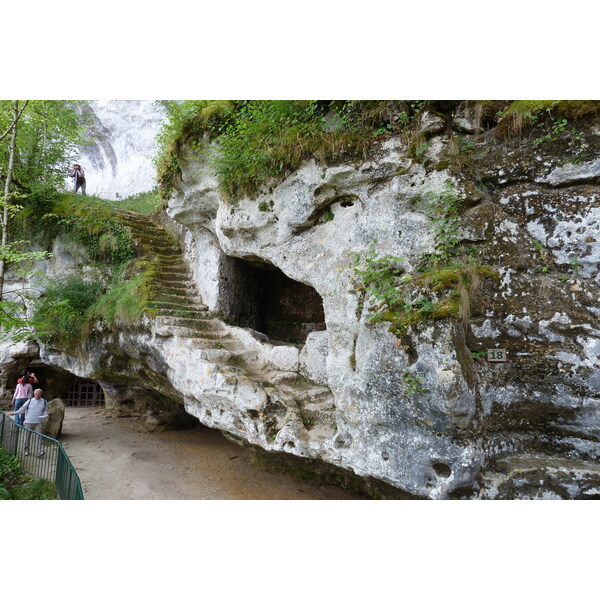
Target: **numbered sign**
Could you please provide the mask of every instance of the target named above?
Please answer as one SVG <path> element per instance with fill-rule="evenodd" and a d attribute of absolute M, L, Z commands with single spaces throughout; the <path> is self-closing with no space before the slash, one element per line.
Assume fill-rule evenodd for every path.
<path fill-rule="evenodd" d="M 487 360 L 490 362 L 505 362 L 507 359 L 507 354 L 506 350 L 502 349 L 487 349 Z"/>

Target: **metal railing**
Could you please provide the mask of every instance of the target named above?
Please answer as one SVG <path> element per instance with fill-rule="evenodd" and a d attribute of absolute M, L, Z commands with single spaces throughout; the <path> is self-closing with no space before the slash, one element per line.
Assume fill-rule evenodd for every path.
<path fill-rule="evenodd" d="M 79 477 L 60 442 L 53 438 L 26 428 L 18 424 L 4 412 L 0 411 L 0 444 L 11 454 L 18 455 L 25 471 L 32 476 L 42 478 L 55 483 L 59 499 L 64 500 L 83 500 L 83 493 Z"/>

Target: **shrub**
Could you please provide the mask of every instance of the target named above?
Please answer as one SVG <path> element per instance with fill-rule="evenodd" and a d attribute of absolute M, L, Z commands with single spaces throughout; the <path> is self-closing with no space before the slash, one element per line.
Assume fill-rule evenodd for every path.
<path fill-rule="evenodd" d="M 126 323 L 132 323 L 139 319 L 142 315 L 150 298 L 150 291 L 148 285 L 153 277 L 153 271 L 150 267 L 128 281 L 114 283 L 89 309 L 87 317 L 89 321 L 102 321 L 111 328 L 117 320 Z"/>
<path fill-rule="evenodd" d="M 52 482 L 41 478 L 37 478 L 30 481 L 23 486 L 17 486 L 10 490 L 11 499 L 18 500 L 50 500 L 57 499 L 57 494 L 56 485 Z"/>
<path fill-rule="evenodd" d="M 75 275 L 54 280 L 47 287 L 44 295 L 37 299 L 32 320 L 32 325 L 37 337 L 45 341 L 50 341 L 70 349 L 90 332 L 92 325 L 101 322 L 112 328 L 117 322 L 132 323 L 138 320 L 147 309 L 147 303 L 151 295 L 150 285 L 156 274 L 157 265 L 140 260 L 132 263 L 124 274 L 125 278 L 119 275 L 107 284 L 97 280 L 87 280 Z"/>
<path fill-rule="evenodd" d="M 8 490 L 10 488 L 23 482 L 25 478 L 25 473 L 17 456 L 9 454 L 4 448 L 0 447 L 0 486 L 1 486 Z"/>
<path fill-rule="evenodd" d="M 43 296 L 36 300 L 32 323 L 37 335 L 43 340 L 47 341 L 51 339 L 68 347 L 72 346 L 75 342 L 81 339 L 87 319 L 87 311 L 104 291 L 104 285 L 98 280 L 84 280 L 81 276 L 72 275 L 54 281 L 48 285 Z"/>
<path fill-rule="evenodd" d="M 19 500 L 38 500 L 57 499 L 56 485 L 49 481 L 39 478 L 32 479 L 27 476 L 19 460 L 18 456 L 9 454 L 4 448 L 0 447 L 0 500 L 6 500 L 10 499 Z"/>

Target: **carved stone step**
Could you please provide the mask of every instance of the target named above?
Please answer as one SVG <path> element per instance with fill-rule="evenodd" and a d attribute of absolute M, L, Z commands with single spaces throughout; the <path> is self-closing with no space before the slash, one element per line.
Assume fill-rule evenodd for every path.
<path fill-rule="evenodd" d="M 190 287 L 170 287 L 163 285 L 150 284 L 149 287 L 150 291 L 157 294 L 161 294 L 165 295 L 183 297 L 194 298 L 198 296 L 196 290 Z"/>
<path fill-rule="evenodd" d="M 133 238 L 149 246 L 163 247 L 170 249 L 181 249 L 179 242 L 164 232 L 157 231 L 153 232 L 134 230 L 130 228 L 130 232 Z"/>
<path fill-rule="evenodd" d="M 159 311 L 158 316 L 165 317 L 190 318 L 210 319 L 215 318 L 213 314 L 206 310 L 203 310 L 207 307 L 203 307 L 204 309 L 195 310 L 194 308 L 181 309 L 177 309 L 161 308 Z"/>
<path fill-rule="evenodd" d="M 193 305 L 198 305 L 202 302 L 198 293 L 194 294 L 192 290 L 186 290 L 179 293 L 174 293 L 163 288 L 164 289 L 158 289 L 152 290 L 153 294 L 152 301 L 181 302 L 185 303 L 188 302 Z"/>
<path fill-rule="evenodd" d="M 194 345 L 201 348 L 224 350 L 228 350 L 230 344 L 228 339 L 215 339 L 212 334 L 198 331 L 184 327 L 178 327 L 167 325 L 154 327 L 154 332 L 157 336 L 164 337 L 177 337 L 190 339 L 194 341 Z"/>
<path fill-rule="evenodd" d="M 165 325 L 177 327 L 183 327 L 197 331 L 215 331 L 221 329 L 221 325 L 219 321 L 212 319 L 184 318 L 165 316 L 158 316 L 156 319 L 161 325 Z"/>
<path fill-rule="evenodd" d="M 181 257 L 180 253 L 175 253 L 171 255 L 164 255 L 160 256 L 155 253 L 156 259 L 159 264 L 170 265 L 176 264 L 185 265 L 185 264 Z"/>
<path fill-rule="evenodd" d="M 169 247 L 157 247 L 144 244 L 137 242 L 137 245 L 143 247 L 143 249 L 152 254 L 160 260 L 181 260 L 181 249 L 173 249 Z"/>
<path fill-rule="evenodd" d="M 172 246 L 178 246 L 179 244 L 167 231 L 156 228 L 137 227 L 127 223 L 125 225 L 130 231 L 133 237 L 153 243 L 164 244 L 168 244 Z"/>
<path fill-rule="evenodd" d="M 160 267 L 159 273 L 164 274 L 184 274 L 188 275 L 189 271 L 186 264 L 182 261 L 167 264 L 159 261 L 158 264 Z"/>
<path fill-rule="evenodd" d="M 134 241 L 137 245 L 142 247 L 146 250 L 150 252 L 154 253 L 158 255 L 163 254 L 166 256 L 176 256 L 181 255 L 182 249 L 167 243 L 163 244 L 158 243 L 155 241 L 146 241 L 136 236 L 133 236 Z"/>
<path fill-rule="evenodd" d="M 147 303 L 147 307 L 153 309 L 163 309 L 186 310 L 196 309 L 201 310 L 206 310 L 207 307 L 204 305 L 194 305 L 188 302 L 161 301 L 159 300 L 152 300 Z"/>
<path fill-rule="evenodd" d="M 195 291 L 195 286 L 189 277 L 173 277 L 157 275 L 153 280 L 153 283 L 161 286 L 162 287 L 177 289 L 179 288 L 194 289 Z"/>
<path fill-rule="evenodd" d="M 205 349 L 200 354 L 200 358 L 207 361 L 212 362 L 225 362 L 231 357 L 231 353 L 227 350 L 221 349 Z"/>

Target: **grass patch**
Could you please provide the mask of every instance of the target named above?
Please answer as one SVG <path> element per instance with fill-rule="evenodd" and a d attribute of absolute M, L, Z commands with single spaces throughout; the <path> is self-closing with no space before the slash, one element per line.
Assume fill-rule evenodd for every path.
<path fill-rule="evenodd" d="M 115 207 L 125 210 L 129 210 L 145 214 L 150 214 L 158 212 L 161 207 L 161 200 L 158 188 L 155 188 L 151 190 L 132 195 L 120 200 L 114 201 Z"/>
<path fill-rule="evenodd" d="M 59 236 L 84 246 L 91 261 L 100 267 L 108 267 L 116 272 L 123 269 L 135 255 L 128 230 L 114 219 L 114 203 L 92 196 L 75 195 L 70 193 L 61 193 L 51 189 L 34 192 L 22 200 L 22 208 L 12 221 L 13 227 L 13 235 L 17 237 L 26 237 L 30 240 L 35 240 L 49 248 L 53 241 Z"/>
<path fill-rule="evenodd" d="M 600 114 L 600 101 L 571 101 L 549 100 L 521 100 L 513 102 L 503 110 L 498 121 L 497 134 L 501 137 L 506 137 L 536 128 L 542 128 L 549 125 L 556 128 L 558 124 L 564 123 L 564 129 L 569 121 L 575 121 L 582 118 Z"/>

